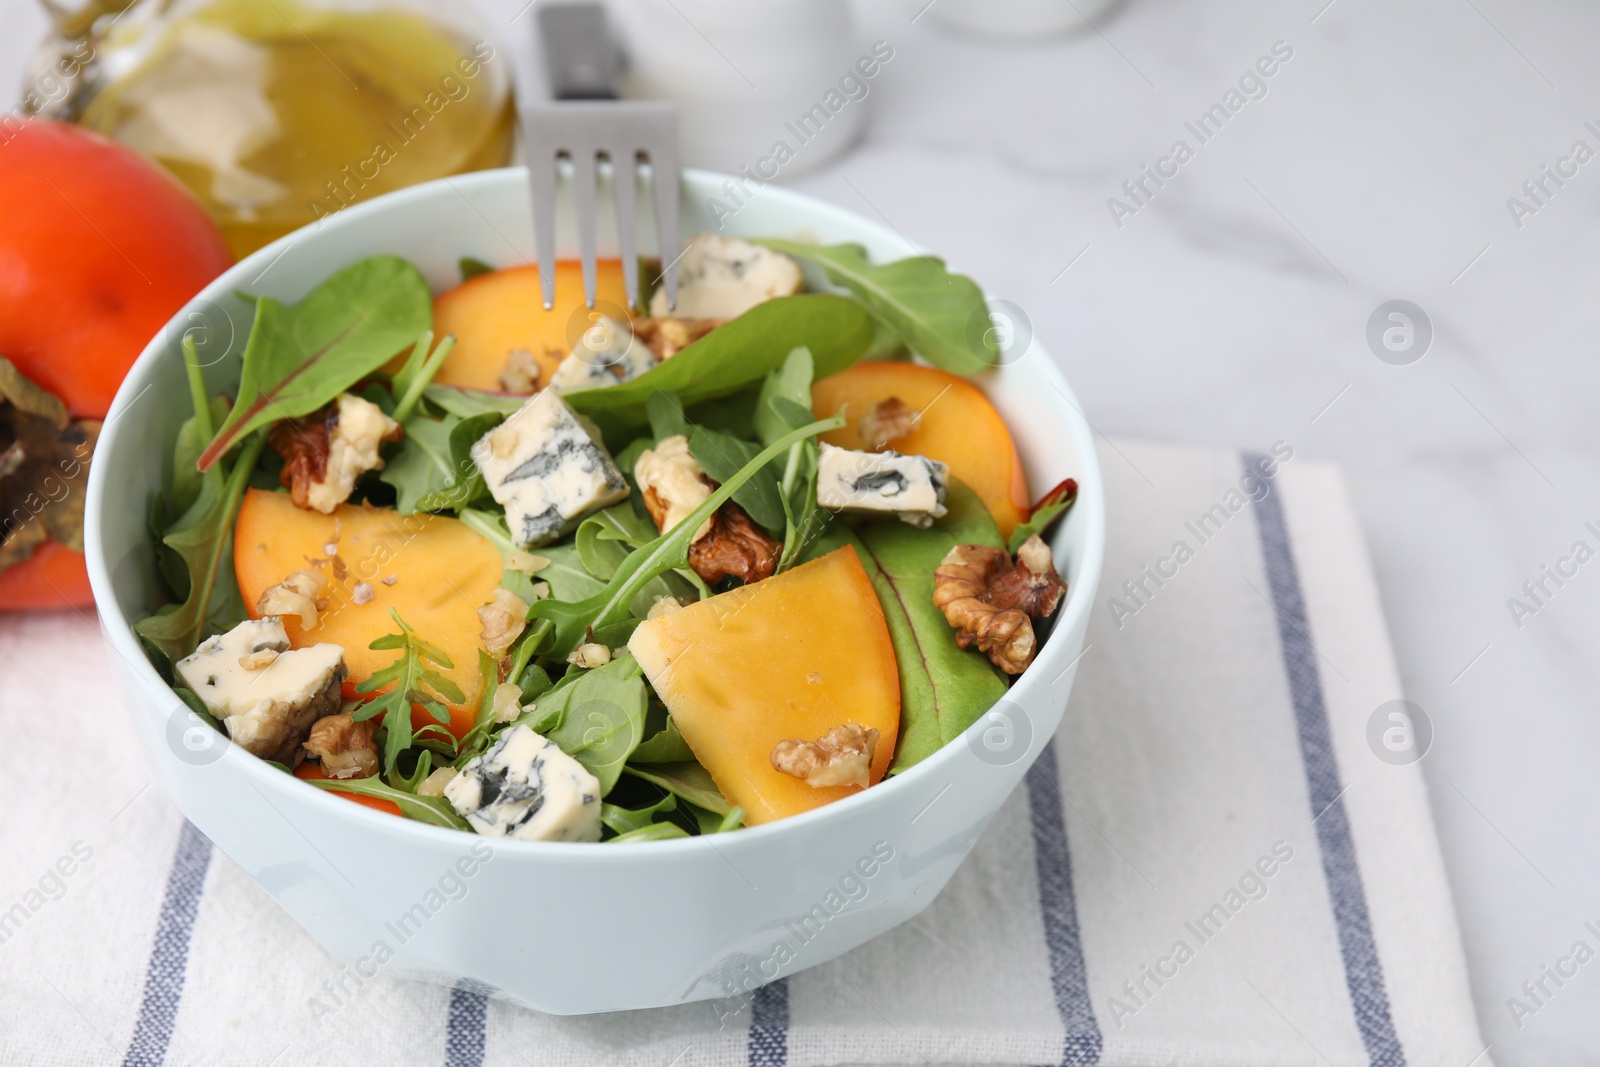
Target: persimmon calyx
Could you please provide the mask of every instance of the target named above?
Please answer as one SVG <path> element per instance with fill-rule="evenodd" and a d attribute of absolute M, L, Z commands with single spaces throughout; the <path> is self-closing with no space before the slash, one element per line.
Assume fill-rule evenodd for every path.
<path fill-rule="evenodd" d="M 31 557 L 37 549 L 51 539 L 80 552 L 83 547 L 83 513 L 89 461 L 102 424 L 97 420 L 73 420 L 61 399 L 28 379 L 11 362 L 0 355 L 0 572 Z"/>
<path fill-rule="evenodd" d="M 1032 621 L 1054 613 L 1067 586 L 1055 569 L 1048 545 L 1035 533 L 1018 548 L 1015 563 L 1002 548 L 958 543 L 935 570 L 933 600 L 952 627 L 958 630 L 957 640 L 963 649 L 975 645 L 1008 675 L 1022 674 L 1038 650 Z"/>

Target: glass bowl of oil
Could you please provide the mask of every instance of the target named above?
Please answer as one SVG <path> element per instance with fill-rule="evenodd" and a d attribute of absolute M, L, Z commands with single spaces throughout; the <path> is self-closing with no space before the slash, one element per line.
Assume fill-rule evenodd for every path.
<path fill-rule="evenodd" d="M 130 4 L 100 0 L 92 18 L 62 19 L 58 3 L 51 3 L 61 34 L 43 50 L 77 56 L 78 82 L 51 116 L 68 118 L 128 145 L 170 170 L 211 212 L 240 258 L 294 229 L 380 194 L 438 177 L 507 165 L 512 155 L 515 128 L 511 55 L 492 39 L 469 5 L 455 0 L 137 0 Z"/>

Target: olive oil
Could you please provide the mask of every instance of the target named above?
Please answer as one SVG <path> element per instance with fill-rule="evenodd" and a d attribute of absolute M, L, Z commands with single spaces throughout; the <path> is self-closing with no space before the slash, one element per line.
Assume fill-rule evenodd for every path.
<path fill-rule="evenodd" d="M 336 5 L 295 3 L 290 0 L 218 0 L 188 7 L 179 16 L 132 27 L 126 40 L 114 32 L 102 47 L 102 56 L 138 56 L 132 68 L 102 85 L 82 113 L 80 122 L 160 162 L 192 190 L 219 223 L 236 255 L 244 256 L 281 235 L 363 199 L 437 177 L 505 165 L 511 156 L 514 124 L 510 60 L 486 40 L 464 40 L 414 5 L 345 10 Z"/>

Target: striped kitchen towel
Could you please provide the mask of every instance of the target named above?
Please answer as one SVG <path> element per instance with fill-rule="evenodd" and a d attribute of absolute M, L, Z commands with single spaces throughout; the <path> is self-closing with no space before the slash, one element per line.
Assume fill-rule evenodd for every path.
<path fill-rule="evenodd" d="M 475 993 L 356 973 L 323 951 L 146 783 L 91 621 L 72 615 L 0 620 L 0 771 L 7 807 L 0 829 L 0 1062 L 24 1064 L 237 1065 L 373 1063 L 513 1067 L 520 1064 L 749 1065 L 877 1064 L 1488 1065 L 1475 1023 L 1453 911 L 1419 766 L 1431 733 L 1421 710 L 1403 703 L 1376 589 L 1341 475 L 1279 444 L 1265 457 L 1127 444 L 1106 449 L 1111 525 L 1106 570 L 1073 698 L 1060 731 L 945 891 L 922 915 L 858 950 L 742 998 L 604 1016 L 555 1019 Z"/>

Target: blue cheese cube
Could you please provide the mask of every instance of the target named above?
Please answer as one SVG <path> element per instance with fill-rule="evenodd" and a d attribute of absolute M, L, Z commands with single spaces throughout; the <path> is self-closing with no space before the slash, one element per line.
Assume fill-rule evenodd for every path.
<path fill-rule="evenodd" d="M 675 309 L 668 306 L 665 289 L 658 289 L 652 296 L 650 311 L 654 317 L 674 316 L 691 319 L 732 319 L 766 300 L 797 293 L 803 284 L 803 273 L 796 262 L 779 252 L 738 239 L 703 232 L 690 238 L 678 262 L 678 300 Z"/>
<path fill-rule="evenodd" d="M 604 447 L 553 389 L 546 389 L 530 399 L 516 412 L 474 444 L 470 454 L 494 499 L 504 507 L 512 537 L 523 547 L 552 541 L 584 515 L 628 497 L 627 482 Z"/>
<path fill-rule="evenodd" d="M 298 762 L 300 746 L 317 720 L 340 711 L 341 687 L 347 673 L 342 647 L 328 642 L 292 650 L 280 617 L 270 615 L 258 620 L 247 620 L 226 633 L 209 638 L 173 668 L 179 683 L 196 693 L 209 711 L 224 724 L 232 741 L 258 757 L 290 765 Z"/>
<path fill-rule="evenodd" d="M 844 449 L 822 442 L 819 455 L 817 498 L 820 506 L 837 511 L 873 514 L 891 514 L 912 525 L 926 527 L 946 514 L 945 498 L 948 481 L 948 468 L 944 463 L 918 455 L 905 455 L 892 451 L 870 453 Z"/>
<path fill-rule="evenodd" d="M 551 386 L 561 392 L 615 385 L 635 378 L 654 367 L 659 361 L 655 353 L 644 343 L 635 337 L 628 325 L 602 315 L 582 334 L 576 347 L 559 364 L 551 380 Z"/>
<path fill-rule="evenodd" d="M 455 810 L 481 835 L 533 841 L 598 841 L 601 830 L 600 782 L 582 764 L 525 724 L 506 730 L 488 750 L 468 762 L 443 790 Z"/>

